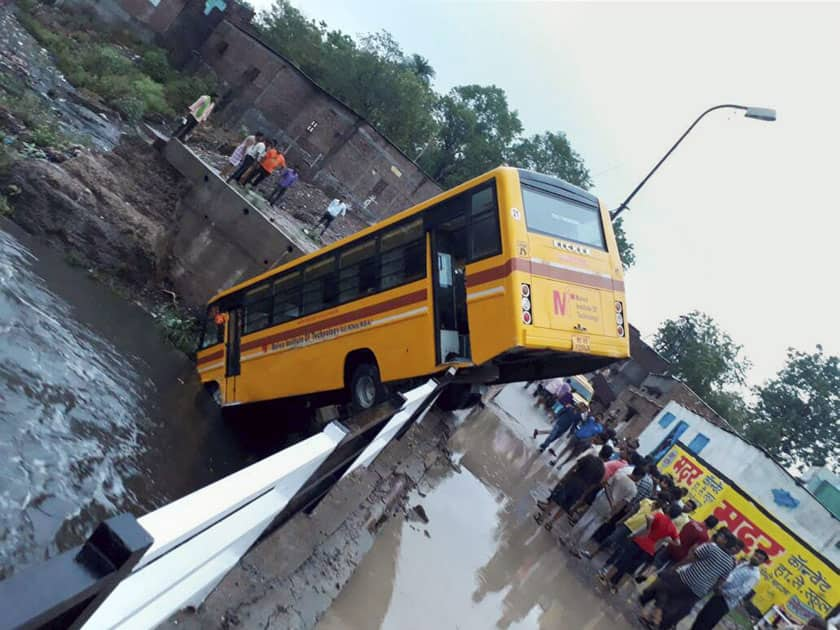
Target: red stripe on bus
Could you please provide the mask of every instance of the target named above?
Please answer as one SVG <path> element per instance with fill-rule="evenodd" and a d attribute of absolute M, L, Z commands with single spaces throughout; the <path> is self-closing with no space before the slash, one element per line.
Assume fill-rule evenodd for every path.
<path fill-rule="evenodd" d="M 202 357 L 197 358 L 197 362 L 199 365 L 216 359 L 222 358 L 224 353 L 220 350 L 209 354 Z"/>
<path fill-rule="evenodd" d="M 313 333 L 359 319 L 376 315 L 399 308 L 426 301 L 427 297 L 426 288 L 396 298 L 316 322 L 304 325 L 255 340 L 250 341 L 241 345 L 241 352 L 268 345 L 301 335 Z"/>
<path fill-rule="evenodd" d="M 521 271 L 532 274 L 602 289 L 624 292 L 624 282 L 585 272 L 559 268 L 543 263 L 539 263 L 520 258 L 513 258 L 502 265 L 477 272 L 468 275 L 466 281 L 468 287 L 486 283 L 506 277 L 515 271 Z"/>

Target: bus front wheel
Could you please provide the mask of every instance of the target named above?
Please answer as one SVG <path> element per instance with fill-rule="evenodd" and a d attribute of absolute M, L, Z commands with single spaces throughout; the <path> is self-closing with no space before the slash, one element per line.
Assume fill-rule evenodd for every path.
<path fill-rule="evenodd" d="M 372 407 L 385 399 L 385 391 L 380 379 L 380 376 L 377 367 L 368 363 L 362 363 L 353 370 L 349 384 L 349 391 L 352 408 L 356 411 L 363 411 Z"/>

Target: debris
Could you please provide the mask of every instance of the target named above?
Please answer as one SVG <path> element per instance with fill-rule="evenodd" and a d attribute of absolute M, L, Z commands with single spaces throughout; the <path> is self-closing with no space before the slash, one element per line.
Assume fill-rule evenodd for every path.
<path fill-rule="evenodd" d="M 411 508 L 411 512 L 413 512 L 419 520 L 425 524 L 429 523 L 429 519 L 423 506 L 419 504 Z"/>

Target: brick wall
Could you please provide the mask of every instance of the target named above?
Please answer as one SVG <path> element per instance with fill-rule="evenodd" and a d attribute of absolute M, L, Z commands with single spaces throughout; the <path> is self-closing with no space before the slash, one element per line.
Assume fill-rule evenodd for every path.
<path fill-rule="evenodd" d="M 441 191 L 412 161 L 354 112 L 322 90 L 292 65 L 242 29 L 228 21 L 222 21 L 208 37 L 200 51 L 202 60 L 230 87 L 216 114 L 216 120 L 229 128 L 242 127 L 248 131 L 260 130 L 279 140 L 286 152 L 287 162 L 299 169 L 303 179 L 321 187 L 330 195 L 344 195 L 350 198 L 355 208 L 370 219 L 379 219 L 436 195 Z"/>

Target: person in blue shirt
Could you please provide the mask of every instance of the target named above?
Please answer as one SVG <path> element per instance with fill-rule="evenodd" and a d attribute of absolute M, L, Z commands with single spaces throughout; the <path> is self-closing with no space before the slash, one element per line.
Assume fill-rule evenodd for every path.
<path fill-rule="evenodd" d="M 567 461 L 578 456 L 590 446 L 592 441 L 595 436 L 603 433 L 605 429 L 603 418 L 603 414 L 598 413 L 594 415 L 587 415 L 581 423 L 574 431 L 573 437 L 561 452 L 557 455 L 556 462 L 559 467 Z"/>
<path fill-rule="evenodd" d="M 572 406 L 564 407 L 556 416 L 555 422 L 550 431 L 544 431 L 534 430 L 533 436 L 535 440 L 538 435 L 548 433 L 548 436 L 538 448 L 540 452 L 544 452 L 551 444 L 582 419 L 588 412 L 588 406 L 584 403 L 579 403 L 576 407 Z"/>

